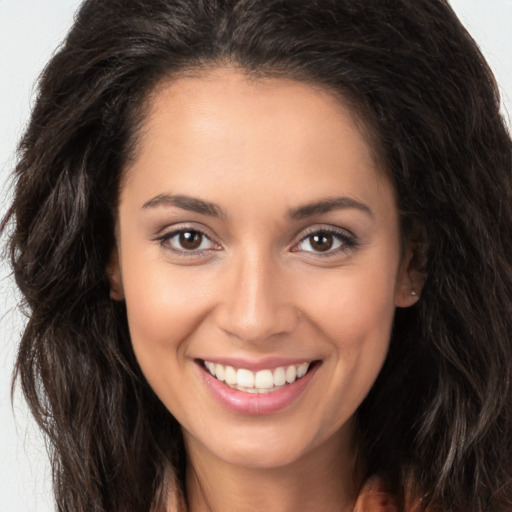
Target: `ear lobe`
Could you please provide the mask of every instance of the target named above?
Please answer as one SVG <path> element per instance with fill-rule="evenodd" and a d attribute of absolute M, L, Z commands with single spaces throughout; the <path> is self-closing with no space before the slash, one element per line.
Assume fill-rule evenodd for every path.
<path fill-rule="evenodd" d="M 122 281 L 120 266 L 120 261 L 119 254 L 117 248 L 112 251 L 106 271 L 108 280 L 110 285 L 110 296 L 112 300 L 120 301 L 124 299 L 124 291 Z"/>
<path fill-rule="evenodd" d="M 425 280 L 425 274 L 421 269 L 416 266 L 417 258 L 414 251 L 411 247 L 407 253 L 398 277 L 395 304 L 398 307 L 410 307 L 419 301 Z"/>
<path fill-rule="evenodd" d="M 395 306 L 404 308 L 409 307 L 415 304 L 419 300 L 420 296 L 415 287 L 410 283 L 400 284 L 398 288 L 395 302 Z"/>

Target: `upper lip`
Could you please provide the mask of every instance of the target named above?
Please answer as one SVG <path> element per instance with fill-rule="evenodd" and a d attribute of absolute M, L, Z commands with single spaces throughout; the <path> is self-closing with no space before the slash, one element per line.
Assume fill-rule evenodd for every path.
<path fill-rule="evenodd" d="M 316 360 L 313 358 L 294 358 L 272 357 L 268 357 L 260 359 L 250 359 L 235 357 L 208 357 L 200 358 L 201 361 L 206 361 L 225 366 L 231 366 L 236 369 L 240 369 L 241 368 L 256 371 L 266 369 L 274 369 L 280 367 L 285 367 L 293 365 L 299 365 L 303 363 L 311 363 Z"/>

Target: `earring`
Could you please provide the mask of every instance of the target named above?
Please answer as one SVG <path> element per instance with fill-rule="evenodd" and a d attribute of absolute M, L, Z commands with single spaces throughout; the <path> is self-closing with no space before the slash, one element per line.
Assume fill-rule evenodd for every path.
<path fill-rule="evenodd" d="M 410 292 L 411 297 L 412 296 L 417 296 L 416 292 L 413 290 Z"/>

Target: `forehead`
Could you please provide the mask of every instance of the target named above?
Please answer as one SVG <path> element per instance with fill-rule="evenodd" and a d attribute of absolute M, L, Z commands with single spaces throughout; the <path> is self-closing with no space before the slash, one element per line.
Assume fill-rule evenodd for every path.
<path fill-rule="evenodd" d="M 288 131 L 283 134 L 283 140 L 298 135 L 300 130 L 304 132 L 308 126 L 319 135 L 330 133 L 333 124 L 349 124 L 364 140 L 375 165 L 380 168 L 380 160 L 376 153 L 376 143 L 372 128 L 346 97 L 326 86 L 280 77 L 254 75 L 237 68 L 218 67 L 190 70 L 160 82 L 147 98 L 145 112 L 137 146 L 139 150 L 154 138 L 159 128 L 163 128 L 162 122 L 166 122 L 165 130 L 170 134 L 173 129 L 185 134 L 188 129 L 206 132 L 209 123 L 219 134 L 221 129 L 236 127 L 241 135 L 244 127 L 262 126 L 270 119 L 273 123 L 289 121 Z M 291 125 L 296 120 L 295 131 Z M 305 116 L 306 110 L 310 118 Z"/>
<path fill-rule="evenodd" d="M 220 197 L 223 187 L 236 186 L 239 193 L 249 197 L 254 194 L 254 185 L 267 186 L 293 201 L 309 200 L 304 195 L 326 197 L 331 182 L 343 183 L 342 174 L 358 183 L 357 192 L 373 189 L 386 180 L 374 157 L 374 152 L 352 111 L 336 96 L 325 88 L 284 78 L 253 78 L 233 69 L 221 68 L 181 76 L 161 83 L 150 97 L 135 156 L 125 173 L 126 181 L 136 180 L 138 191 L 147 190 L 147 197 L 164 192 L 189 193 L 192 188 L 200 193 L 202 188 Z"/>

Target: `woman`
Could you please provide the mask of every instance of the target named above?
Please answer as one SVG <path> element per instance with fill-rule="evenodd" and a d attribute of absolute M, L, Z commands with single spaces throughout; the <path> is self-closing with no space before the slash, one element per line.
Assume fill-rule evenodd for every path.
<path fill-rule="evenodd" d="M 20 146 L 15 198 L 9 216 L 14 225 L 10 248 L 15 275 L 29 309 L 29 320 L 21 343 L 16 372 L 34 414 L 53 446 L 56 499 L 60 510 L 216 510 L 507 511 L 512 509 L 511 454 L 512 188 L 510 139 L 502 123 L 494 80 L 476 46 L 444 1 L 423 0 L 310 2 L 238 0 L 184 1 L 90 0 L 84 3 L 65 43 L 45 70 L 30 124 Z"/>

